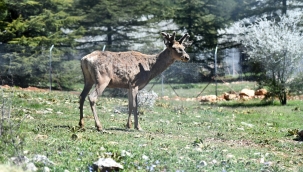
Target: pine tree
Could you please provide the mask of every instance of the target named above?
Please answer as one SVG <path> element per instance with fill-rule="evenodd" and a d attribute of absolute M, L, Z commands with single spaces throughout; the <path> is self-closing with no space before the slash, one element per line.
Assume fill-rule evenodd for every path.
<path fill-rule="evenodd" d="M 255 16 L 256 17 L 261 17 L 266 14 L 266 15 L 274 17 L 279 18 L 278 16 L 285 14 L 287 14 L 287 11 L 298 8 L 302 8 L 302 4 L 303 0 L 297 0 L 293 1 L 285 0 L 266 0 L 262 1 L 258 0 L 236 0 L 237 4 L 237 5 L 234 11 L 233 10 L 232 18 L 236 21 L 240 19 L 247 18 Z"/>
<path fill-rule="evenodd" d="M 214 51 L 217 44 L 218 35 L 217 34 L 218 29 L 223 27 L 231 21 L 231 14 L 233 10 L 236 6 L 234 0 L 224 0 L 226 1 L 218 0 L 175 0 L 173 20 L 179 26 L 181 30 L 190 34 L 190 39 L 193 40 L 193 44 L 188 52 L 196 53 L 200 55 L 198 57 L 192 56 L 193 61 L 201 63 L 202 67 L 209 72 L 208 74 L 203 76 L 207 80 L 214 76 Z M 223 64 L 223 56 L 218 56 L 217 60 L 217 64 Z"/>
<path fill-rule="evenodd" d="M 157 21 L 162 14 L 163 10 L 158 10 L 163 8 L 162 4 L 166 1 L 149 0 L 151 1 L 135 0 L 98 0 L 96 1 L 78 0 L 76 4 L 77 13 L 84 16 L 83 20 L 81 20 L 81 24 L 86 30 L 85 37 L 83 41 L 82 41 L 85 47 L 90 46 L 92 50 L 98 49 L 102 49 L 102 45 L 107 45 L 106 49 L 114 51 L 121 51 L 128 50 L 131 45 L 135 42 L 138 43 L 143 43 L 137 38 L 140 33 L 142 28 L 150 26 L 149 24 Z"/>
<path fill-rule="evenodd" d="M 56 67 L 60 62 L 59 56 L 70 51 L 72 49 L 60 49 L 60 47 L 72 47 L 76 45 L 75 39 L 84 31 L 81 27 L 77 27 L 76 23 L 82 18 L 77 16 L 70 16 L 67 12 L 71 6 L 70 1 L 62 1 L 64 2 L 48 0 L 21 0 L 3 0 L 0 4 L 6 9 L 1 24 L 0 40 L 2 41 L 2 46 L 1 51 L 6 54 L 1 57 L 2 59 L 1 68 L 3 69 L 0 74 L 4 78 L 14 77 L 8 83 L 22 86 L 26 86 L 31 83 L 43 81 L 43 79 L 47 80 L 47 71 L 50 70 L 48 66 L 48 57 L 47 51 L 51 45 L 55 45 L 56 48 L 53 53 L 53 62 Z M 71 31 L 67 30 L 69 29 L 74 29 Z"/>
<path fill-rule="evenodd" d="M 214 48 L 217 43 L 217 30 L 223 26 L 230 21 L 230 15 L 232 11 L 235 6 L 234 0 L 219 1 L 221 0 L 176 0 L 175 13 L 173 18 L 176 23 L 180 26 L 180 28 L 188 32 L 192 36 L 191 39 L 194 39 L 194 45 L 195 50 L 194 51 L 203 50 L 207 48 Z"/>

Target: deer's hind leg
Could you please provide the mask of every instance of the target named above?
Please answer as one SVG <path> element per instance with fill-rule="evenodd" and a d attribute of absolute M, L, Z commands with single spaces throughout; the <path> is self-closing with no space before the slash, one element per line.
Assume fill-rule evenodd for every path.
<path fill-rule="evenodd" d="M 82 92 L 81 93 L 79 98 L 80 98 L 79 102 L 80 104 L 80 108 L 79 106 L 80 112 L 80 118 L 79 125 L 82 129 L 84 127 L 84 123 L 83 116 L 84 118 L 83 111 L 83 107 L 85 100 L 85 99 L 93 85 L 93 83 L 91 83 L 87 82 L 87 84 L 86 82 Z"/>
<path fill-rule="evenodd" d="M 90 102 L 91 109 L 93 113 L 95 121 L 95 125 L 98 131 L 100 131 L 102 130 L 102 126 L 100 122 L 97 114 L 95 105 L 97 101 L 98 96 L 101 95 L 104 90 L 108 85 L 110 81 L 110 78 L 108 77 L 103 77 L 99 76 L 97 79 L 97 82 L 94 89 L 88 97 Z"/>

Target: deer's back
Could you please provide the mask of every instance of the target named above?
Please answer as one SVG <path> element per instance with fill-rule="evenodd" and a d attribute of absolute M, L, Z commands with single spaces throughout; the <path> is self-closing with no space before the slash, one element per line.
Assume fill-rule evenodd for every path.
<path fill-rule="evenodd" d="M 81 62 L 83 73 L 86 71 L 92 75 L 96 74 L 97 71 L 99 74 L 108 76 L 112 79 L 108 87 L 119 87 L 128 88 L 129 83 L 134 84 L 142 84 L 146 81 L 147 82 L 150 69 L 156 61 L 156 56 L 150 55 L 146 55 L 139 52 L 132 51 L 124 52 L 95 51 L 85 56 L 81 60 Z"/>

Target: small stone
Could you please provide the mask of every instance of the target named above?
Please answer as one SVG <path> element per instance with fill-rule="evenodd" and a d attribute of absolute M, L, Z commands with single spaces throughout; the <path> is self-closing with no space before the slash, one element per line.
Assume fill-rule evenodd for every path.
<path fill-rule="evenodd" d="M 123 157 L 127 156 L 131 156 L 133 155 L 129 152 L 124 150 L 121 151 L 121 156 Z"/>
<path fill-rule="evenodd" d="M 202 161 L 201 160 L 200 165 L 204 167 L 207 166 L 207 162 L 206 161 Z"/>
<path fill-rule="evenodd" d="M 212 160 L 212 164 L 217 164 L 217 160 L 213 159 L 215 160 Z"/>
<path fill-rule="evenodd" d="M 29 162 L 31 163 L 27 163 L 26 166 L 26 170 L 29 171 L 36 171 L 39 169 L 33 164 L 35 163 Z"/>
<path fill-rule="evenodd" d="M 38 154 L 36 155 L 31 159 L 35 162 L 40 162 L 44 164 L 51 165 L 55 164 L 54 163 L 48 159 L 45 155 L 40 155 Z"/>
<path fill-rule="evenodd" d="M 227 154 L 226 157 L 229 158 L 234 158 L 234 155 L 230 154 Z"/>
<path fill-rule="evenodd" d="M 145 155 L 142 155 L 142 159 L 147 160 L 149 159 L 149 157 Z"/>
<path fill-rule="evenodd" d="M 43 172 L 50 172 L 50 171 L 49 167 L 44 166 L 46 167 L 43 168 Z"/>
<path fill-rule="evenodd" d="M 96 170 L 105 171 L 118 171 L 119 169 L 123 169 L 123 166 L 119 163 L 118 163 L 111 158 L 100 158 L 99 160 L 93 163 L 94 166 Z"/>

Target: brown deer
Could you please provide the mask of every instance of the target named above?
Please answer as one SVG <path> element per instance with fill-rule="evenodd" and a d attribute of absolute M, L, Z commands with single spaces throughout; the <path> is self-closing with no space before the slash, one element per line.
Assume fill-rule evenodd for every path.
<path fill-rule="evenodd" d="M 95 87 L 88 97 L 93 115 L 95 120 L 95 125 L 100 132 L 102 128 L 98 118 L 95 105 L 98 97 L 103 92 L 106 87 L 113 88 L 124 88 L 128 89 L 129 111 L 129 115 L 126 127 L 131 128 L 131 114 L 134 113 L 134 128 L 140 130 L 141 130 L 138 119 L 137 104 L 137 97 L 138 91 L 145 87 L 149 82 L 152 79 L 161 73 L 173 63 L 178 60 L 185 62 L 189 61 L 190 59 L 189 55 L 184 51 L 185 47 L 190 46 L 191 42 L 185 40 L 190 36 L 186 34 L 176 42 L 175 38 L 175 31 L 172 35 L 162 32 L 166 49 L 156 55 L 148 55 L 133 51 L 121 52 L 95 51 L 85 56 L 81 60 L 81 66 L 84 77 L 85 84 L 82 92 L 80 95 L 80 119 L 79 123 L 80 127 L 84 127 L 83 112 L 83 105 L 86 97 L 90 91 L 93 85 L 95 85 Z"/>

